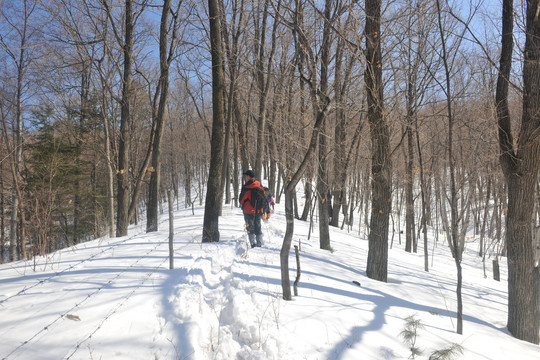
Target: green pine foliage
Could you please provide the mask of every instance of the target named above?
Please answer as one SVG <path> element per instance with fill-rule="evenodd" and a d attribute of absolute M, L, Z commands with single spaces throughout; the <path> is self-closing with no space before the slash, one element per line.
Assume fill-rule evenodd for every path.
<path fill-rule="evenodd" d="M 416 314 L 405 318 L 405 326 L 399 335 L 407 346 L 411 353 L 408 359 L 414 359 L 418 356 L 424 354 L 416 344 L 419 336 L 419 330 L 424 328 L 420 320 L 416 318 Z M 449 347 L 432 352 L 428 360 L 451 360 L 458 359 L 463 353 L 463 347 L 453 342 Z"/>
<path fill-rule="evenodd" d="M 423 329 L 423 325 L 421 324 L 420 320 L 415 317 L 415 315 L 411 315 L 405 319 L 406 323 L 405 322 L 405 327 L 400 334 L 400 336 L 408 347 L 411 352 L 410 359 L 415 359 L 416 356 L 422 355 L 422 351 L 416 345 L 418 334 L 418 329 Z"/>
<path fill-rule="evenodd" d="M 435 351 L 430 355 L 429 360 L 450 360 L 457 359 L 459 355 L 463 355 L 463 348 L 460 344 L 453 343 L 447 348 Z"/>
<path fill-rule="evenodd" d="M 59 115 L 56 109 L 47 108 L 34 112 L 25 148 L 24 190 L 26 195 L 26 205 L 30 253 L 43 255 L 63 247 L 91 239 L 100 234 L 99 224 L 105 223 L 99 219 L 104 218 L 107 198 L 105 181 L 96 174 L 103 173 L 98 166 L 105 166 L 97 161 L 100 157 L 98 151 L 102 147 L 99 138 L 95 136 L 97 128 L 94 121 L 81 121 L 81 117 L 69 110 Z"/>

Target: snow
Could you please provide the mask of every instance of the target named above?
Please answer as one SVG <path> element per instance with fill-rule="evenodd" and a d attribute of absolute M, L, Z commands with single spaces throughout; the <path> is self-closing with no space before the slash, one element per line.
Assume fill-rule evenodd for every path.
<path fill-rule="evenodd" d="M 357 228 L 351 232 L 331 228 L 332 252 L 319 249 L 317 231 L 308 238 L 309 223 L 295 221 L 294 245 L 300 245 L 301 276 L 298 296 L 289 301 L 282 300 L 279 254 L 285 229 L 283 206 L 278 204 L 274 215 L 263 227 L 265 245 L 261 248 L 249 249 L 246 257 L 242 257 L 246 244 L 240 209 L 226 207 L 220 220 L 221 242 L 208 244 L 201 243 L 204 208 L 176 210 L 174 214 L 174 269 L 169 271 L 167 214 L 162 215 L 159 232 L 146 234 L 142 226 L 133 226 L 126 237 L 99 239 L 56 252 L 46 257 L 0 265 L 0 359 L 253 359 L 317 360 L 408 359 L 411 353 L 400 336 L 405 327 L 405 318 L 414 315 L 421 323 L 416 344 L 424 353 L 416 359 L 427 359 L 431 353 L 456 343 L 463 347 L 462 359 L 540 359 L 540 347 L 514 338 L 506 330 L 507 306 L 507 272 L 505 259 L 501 259 L 501 282 L 493 280 L 490 265 L 485 279 L 481 259 L 477 255 L 478 244 L 470 239 L 463 260 L 464 335 L 456 335 L 456 269 L 447 247 L 441 242 L 434 244 L 434 233 L 429 237 L 430 271 L 425 273 L 422 243 L 417 254 L 406 253 L 395 236 L 393 246 L 389 251 L 388 282 L 384 283 L 366 278 L 367 242 L 365 235 Z M 289 262 L 291 282 L 296 278 L 296 260 L 292 249 Z"/>

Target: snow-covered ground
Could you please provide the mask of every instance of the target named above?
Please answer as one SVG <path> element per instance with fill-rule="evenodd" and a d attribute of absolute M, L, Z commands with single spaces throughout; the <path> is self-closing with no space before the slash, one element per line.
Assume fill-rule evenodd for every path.
<path fill-rule="evenodd" d="M 420 243 L 418 254 L 407 254 L 395 239 L 389 257 L 388 284 L 366 278 L 367 240 L 357 233 L 331 229 L 332 252 L 319 250 L 317 230 L 308 241 L 308 224 L 295 220 L 294 245 L 300 244 L 301 277 L 298 296 L 292 301 L 284 301 L 281 296 L 279 253 L 285 228 L 283 209 L 278 204 L 274 216 L 263 226 L 265 246 L 248 250 L 247 257 L 240 256 L 244 247 L 243 218 L 239 209 L 226 207 L 220 220 L 221 242 L 201 245 L 203 208 L 175 211 L 174 226 L 175 270 L 169 270 L 168 247 L 168 218 L 163 214 L 159 232 L 146 234 L 141 226 L 131 228 L 128 237 L 92 241 L 37 259 L 35 269 L 33 260 L 0 265 L 0 359 L 192 359 L 252 359 L 308 360 L 408 359 L 410 352 L 400 336 L 405 327 L 405 318 L 413 315 L 421 321 L 416 344 L 425 354 L 416 359 L 427 359 L 431 353 L 456 343 L 464 347 L 460 359 L 540 360 L 540 347 L 514 339 L 506 330 L 507 304 L 506 262 L 501 263 L 501 282 L 493 281 L 491 272 L 484 278 L 481 259 L 476 256 L 477 243 L 469 243 L 463 262 L 464 335 L 456 335 L 456 269 L 447 247 L 430 239 L 430 272 L 423 272 L 423 250 Z M 290 260 L 291 281 L 296 278 L 296 261 L 292 250 Z"/>

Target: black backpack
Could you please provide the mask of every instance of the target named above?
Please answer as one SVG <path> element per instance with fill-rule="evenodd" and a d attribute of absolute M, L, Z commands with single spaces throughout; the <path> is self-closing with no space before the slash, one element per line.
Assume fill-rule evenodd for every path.
<path fill-rule="evenodd" d="M 251 189 L 251 203 L 257 214 L 269 213 L 270 211 L 269 204 L 265 193 L 263 189 L 259 187 L 258 187 Z"/>

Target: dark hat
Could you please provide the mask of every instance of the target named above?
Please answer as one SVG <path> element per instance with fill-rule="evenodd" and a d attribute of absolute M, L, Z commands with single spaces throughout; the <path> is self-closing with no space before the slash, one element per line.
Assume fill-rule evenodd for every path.
<path fill-rule="evenodd" d="M 252 178 L 256 177 L 255 176 L 255 174 L 252 170 L 248 170 L 244 172 L 243 175 L 246 175 Z"/>

